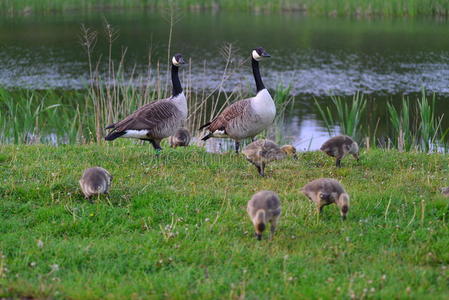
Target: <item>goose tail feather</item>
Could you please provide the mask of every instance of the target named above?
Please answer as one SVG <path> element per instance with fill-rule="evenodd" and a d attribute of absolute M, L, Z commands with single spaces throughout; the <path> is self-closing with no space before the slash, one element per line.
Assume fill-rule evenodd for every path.
<path fill-rule="evenodd" d="M 205 124 L 200 127 L 199 130 L 200 130 L 210 125 L 212 123 L 210 122 L 209 122 Z"/>
<path fill-rule="evenodd" d="M 110 141 L 115 140 L 115 139 L 120 137 L 126 133 L 127 132 L 113 132 L 109 134 L 105 137 L 106 142 L 107 141 Z"/>
<path fill-rule="evenodd" d="M 107 129 L 111 129 L 115 127 L 115 123 L 111 124 L 104 128 Z"/>
<path fill-rule="evenodd" d="M 208 134 L 201 139 L 202 141 L 206 141 L 207 140 L 213 136 L 213 133 L 210 133 Z"/>

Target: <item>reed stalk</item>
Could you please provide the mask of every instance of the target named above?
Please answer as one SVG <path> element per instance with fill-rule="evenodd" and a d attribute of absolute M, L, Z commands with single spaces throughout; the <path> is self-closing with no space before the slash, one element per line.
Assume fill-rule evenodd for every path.
<path fill-rule="evenodd" d="M 361 120 L 366 107 L 366 100 L 362 94 L 358 92 L 354 95 L 349 103 L 340 97 L 331 96 L 331 100 L 333 105 L 332 110 L 329 106 L 323 107 L 315 100 L 315 103 L 320 114 L 323 120 L 329 135 L 333 135 L 336 133 L 335 126 L 339 128 L 340 133 L 350 136 L 360 141 L 362 134 Z"/>

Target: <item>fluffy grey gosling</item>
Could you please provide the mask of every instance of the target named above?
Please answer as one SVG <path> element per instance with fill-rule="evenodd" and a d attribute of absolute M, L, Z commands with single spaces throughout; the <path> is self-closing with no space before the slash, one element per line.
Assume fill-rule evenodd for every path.
<path fill-rule="evenodd" d="M 190 142 L 191 138 L 190 132 L 187 129 L 183 128 L 179 128 L 175 133 L 175 134 L 169 137 L 169 143 L 172 148 L 180 147 L 184 146 L 188 146 Z"/>
<path fill-rule="evenodd" d="M 328 155 L 336 158 L 336 167 L 341 167 L 341 161 L 347 154 L 352 154 L 357 161 L 359 160 L 359 148 L 357 143 L 353 139 L 349 137 L 344 135 L 333 137 L 328 140 L 321 146 L 320 150 L 324 152 Z"/>
<path fill-rule="evenodd" d="M 280 216 L 281 211 L 280 204 L 280 200 L 277 194 L 271 191 L 260 191 L 253 195 L 249 201 L 247 207 L 247 211 L 251 219 L 255 229 L 255 233 L 258 241 L 262 239 L 262 234 L 266 227 L 267 222 L 271 222 L 271 237 L 273 237 L 278 220 Z"/>
<path fill-rule="evenodd" d="M 263 176 L 265 175 L 264 170 L 267 164 L 273 161 L 282 159 L 286 157 L 287 153 L 276 144 L 270 140 L 260 139 L 246 146 L 242 152 L 244 154 L 248 161 L 255 165 L 260 175 Z"/>
<path fill-rule="evenodd" d="M 337 181 L 333 179 L 325 178 L 320 178 L 322 179 L 317 179 L 310 182 L 303 187 L 301 191 L 311 200 L 316 203 L 317 207 L 319 213 L 321 213 L 324 206 L 334 203 L 339 207 L 341 216 L 344 221 L 347 216 L 349 209 L 349 195 L 345 191 L 342 185 Z"/>
<path fill-rule="evenodd" d="M 108 171 L 103 168 L 99 167 L 93 167 L 85 170 L 79 182 L 81 189 L 83 193 L 87 199 L 94 195 L 103 194 L 108 194 L 109 188 L 111 184 L 112 177 Z"/>
<path fill-rule="evenodd" d="M 449 195 L 449 187 L 444 187 L 446 188 L 441 188 L 440 190 L 443 195 L 448 197 Z"/>

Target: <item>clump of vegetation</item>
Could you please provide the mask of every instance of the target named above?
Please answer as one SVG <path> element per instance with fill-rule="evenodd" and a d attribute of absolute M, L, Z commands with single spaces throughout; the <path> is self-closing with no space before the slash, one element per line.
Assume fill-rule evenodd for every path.
<path fill-rule="evenodd" d="M 0 87 L 0 143 L 30 144 L 35 143 L 48 143 L 52 144 L 71 143 L 81 143 L 91 141 L 93 125 L 92 119 L 89 115 L 91 111 L 91 107 L 85 100 L 85 94 L 77 91 L 59 91 L 49 90 L 41 91 L 17 90 L 9 91 Z"/>
<path fill-rule="evenodd" d="M 393 144 L 400 151 L 405 151 L 416 150 L 425 152 L 441 150 L 445 148 L 445 139 L 448 131 L 443 132 L 441 125 L 444 115 L 438 115 L 435 109 L 435 95 L 429 100 L 423 90 L 421 98 L 416 100 L 416 105 L 413 105 L 410 99 L 403 99 L 401 109 L 399 112 L 391 103 L 387 103 L 388 111 L 393 132 L 395 139 L 391 139 Z M 416 110 L 416 117 L 412 121 L 410 113 L 414 106 Z"/>
<path fill-rule="evenodd" d="M 440 194 L 439 188 L 448 185 L 449 160 L 448 155 L 400 152 L 393 150 L 373 150 L 362 153 L 360 163 L 349 159 L 343 168 L 336 169 L 333 162 L 320 152 L 301 153 L 298 160 L 287 159 L 271 164 L 265 178 L 260 177 L 242 156 L 207 153 L 204 149 L 193 147 L 171 149 L 166 147 L 158 158 L 149 145 L 136 145 L 123 139 L 107 145 L 65 145 L 57 147 L 38 145 L 27 146 L 17 145 L 0 146 L 0 218 L 0 297 L 10 298 L 113 299 L 158 297 L 175 298 L 332 298 L 336 295 L 341 298 L 444 298 L 448 294 L 449 266 L 449 215 L 447 198 Z M 246 203 L 255 192 L 264 189 L 276 191 L 281 199 L 282 215 L 274 239 L 255 243 L 252 225 L 246 213 Z M 351 198 L 351 212 L 345 222 L 341 221 L 337 207 L 331 206 L 318 218 L 314 206 L 299 190 L 312 179 L 330 176 L 342 183 Z M 96 165 L 104 167 L 114 176 L 109 198 L 101 196 L 86 202 L 77 184 L 84 169 Z"/>
<path fill-rule="evenodd" d="M 387 102 L 386 109 L 386 113 L 389 117 L 389 122 L 390 130 L 387 136 L 382 137 L 376 136 L 377 124 L 374 132 L 369 132 L 366 123 L 361 121 L 367 117 L 365 111 L 366 105 L 366 101 L 360 93 L 355 94 L 351 99 L 345 99 L 341 97 L 331 97 L 332 105 L 324 106 L 315 101 L 316 106 L 327 130 L 330 136 L 340 133 L 353 137 L 359 142 L 364 139 L 374 147 L 379 146 L 387 148 L 394 147 L 400 151 L 445 152 L 447 147 L 446 138 L 449 130 L 443 130 L 441 126 L 445 114 L 438 114 L 435 108 L 435 93 L 430 97 L 423 91 L 420 97 L 416 101 L 403 97 L 400 109 L 395 107 L 391 102 Z"/>
<path fill-rule="evenodd" d="M 323 108 L 315 101 L 317 107 L 328 131 L 329 135 L 335 135 L 335 125 L 337 125 L 340 133 L 350 136 L 357 140 L 360 140 L 362 132 L 361 120 L 366 107 L 366 101 L 362 93 L 357 93 L 351 98 L 353 99 L 349 103 L 340 97 L 331 96 L 331 98 L 333 105 L 332 109 L 328 106 Z"/>
<path fill-rule="evenodd" d="M 177 1 L 157 0 L 95 0 L 91 1 L 83 0 L 28 0 L 24 1 L 4 0 L 0 3 L 0 11 L 11 14 L 25 14 L 34 12 L 47 13 L 62 12 L 75 9 L 82 10 L 89 10 L 103 8 L 133 8 L 164 9 L 174 4 L 180 9 L 196 11 L 203 10 L 224 10 L 231 11 L 242 10 L 254 12 L 275 12 L 296 11 L 306 13 L 311 15 L 372 17 L 373 16 L 445 16 L 449 15 L 449 3 L 445 0 L 424 0 L 416 1 L 394 0 L 372 0 L 368 1 L 360 0 L 331 1 L 325 0 L 243 0 L 181 0 Z"/>

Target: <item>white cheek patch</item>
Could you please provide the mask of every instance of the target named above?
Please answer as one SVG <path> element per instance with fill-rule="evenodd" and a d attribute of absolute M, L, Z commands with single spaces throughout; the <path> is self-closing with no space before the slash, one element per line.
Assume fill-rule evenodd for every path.
<path fill-rule="evenodd" d="M 260 61 L 262 58 L 263 57 L 259 55 L 256 50 L 253 50 L 252 55 L 252 56 L 256 61 Z"/>
<path fill-rule="evenodd" d="M 148 133 L 148 130 L 127 130 L 125 134 L 122 136 L 120 137 L 127 138 L 148 138 L 146 134 Z"/>
<path fill-rule="evenodd" d="M 177 61 L 175 57 L 172 57 L 172 63 L 173 65 L 178 66 L 180 65 Z"/>

